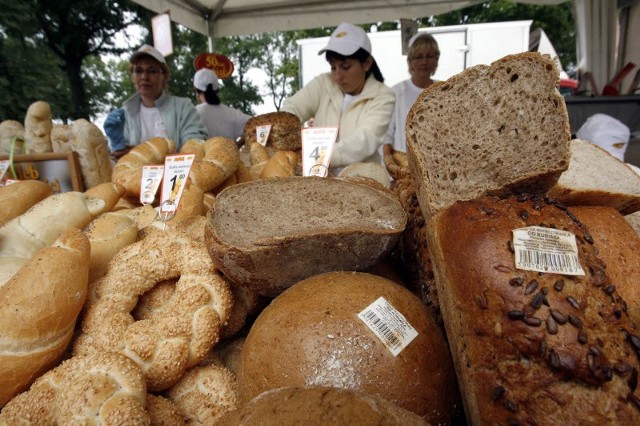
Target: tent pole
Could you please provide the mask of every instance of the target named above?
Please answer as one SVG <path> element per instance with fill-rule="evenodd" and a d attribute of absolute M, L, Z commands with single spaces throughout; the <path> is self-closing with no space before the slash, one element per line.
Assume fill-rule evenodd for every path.
<path fill-rule="evenodd" d="M 214 45 L 213 28 L 211 24 L 210 19 L 211 15 L 208 13 L 204 15 L 204 16 L 206 23 L 207 34 L 208 40 L 208 52 L 213 53 L 214 51 Z"/>

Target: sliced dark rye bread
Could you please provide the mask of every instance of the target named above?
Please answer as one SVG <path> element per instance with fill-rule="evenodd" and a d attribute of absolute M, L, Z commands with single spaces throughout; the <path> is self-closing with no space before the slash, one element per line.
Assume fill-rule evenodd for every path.
<path fill-rule="evenodd" d="M 406 125 L 409 164 L 421 206 L 426 216 L 430 217 L 459 200 L 467 200 L 486 195 L 505 196 L 520 192 L 544 193 L 555 184 L 562 172 L 568 167 L 570 155 L 569 143 L 570 131 L 565 103 L 555 86 L 559 76 L 556 66 L 551 59 L 538 53 L 527 52 L 507 56 L 489 65 L 481 65 L 469 68 L 445 81 L 435 83 L 422 93 L 409 112 Z"/>

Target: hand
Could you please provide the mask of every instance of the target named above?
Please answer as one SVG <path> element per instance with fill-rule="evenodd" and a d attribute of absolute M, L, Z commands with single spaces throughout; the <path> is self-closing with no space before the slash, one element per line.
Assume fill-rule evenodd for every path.
<path fill-rule="evenodd" d="M 117 161 L 123 156 L 128 153 L 131 149 L 130 147 L 126 147 L 126 148 L 119 150 L 114 151 L 110 153 L 110 157 L 115 161 Z"/>

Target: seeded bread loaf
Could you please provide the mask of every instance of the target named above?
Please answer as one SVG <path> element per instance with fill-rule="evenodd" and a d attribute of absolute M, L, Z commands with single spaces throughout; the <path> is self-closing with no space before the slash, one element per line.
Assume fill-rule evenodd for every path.
<path fill-rule="evenodd" d="M 466 200 L 485 195 L 507 195 L 520 192 L 545 192 L 557 181 L 561 173 L 568 167 L 570 154 L 569 146 L 570 132 L 566 107 L 563 98 L 555 88 L 559 72 L 551 59 L 538 53 L 527 52 L 507 56 L 489 65 L 480 65 L 469 68 L 445 81 L 434 83 L 421 94 L 408 114 L 406 128 L 409 166 L 415 181 L 419 202 L 427 218 L 458 200 Z"/>
<path fill-rule="evenodd" d="M 406 215 L 396 195 L 383 188 L 362 183 L 356 179 L 305 177 L 298 176 L 253 181 L 228 187 L 219 194 L 213 207 L 209 212 L 205 233 L 209 253 L 215 265 L 233 282 L 265 296 L 273 297 L 296 282 L 315 274 L 336 270 L 364 270 L 372 266 L 395 246 L 406 224 Z"/>
<path fill-rule="evenodd" d="M 590 142 L 574 138 L 571 142 L 571 157 L 568 169 L 561 175 L 558 181 L 549 191 L 549 196 L 567 205 L 592 205 L 609 206 L 617 209 L 623 214 L 630 214 L 640 210 L 640 177 L 633 169 L 606 150 Z"/>
<path fill-rule="evenodd" d="M 267 113 L 252 117 L 245 123 L 244 132 L 245 145 L 250 147 L 252 143 L 258 142 L 256 132 L 257 126 L 271 125 L 267 141 L 265 146 L 280 150 L 289 150 L 293 151 L 300 150 L 302 146 L 301 135 L 302 124 L 297 116 L 288 112 L 280 111 L 276 112 Z"/>
<path fill-rule="evenodd" d="M 433 218 L 429 225 L 429 241 L 440 305 L 469 423 L 473 425 L 513 424 L 560 425 L 640 424 L 640 392 L 637 388 L 640 350 L 640 336 L 628 316 L 625 303 L 613 284 L 604 263 L 599 257 L 588 229 L 566 208 L 538 198 L 522 197 L 502 200 L 492 197 L 458 202 Z M 564 275 L 516 269 L 512 230 L 532 225 L 569 231 L 575 235 L 579 260 L 585 276 Z"/>

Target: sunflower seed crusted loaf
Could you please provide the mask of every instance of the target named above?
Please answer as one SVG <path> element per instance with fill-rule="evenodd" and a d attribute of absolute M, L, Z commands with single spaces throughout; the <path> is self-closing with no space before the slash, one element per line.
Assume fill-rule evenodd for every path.
<path fill-rule="evenodd" d="M 640 390 L 638 386 L 640 335 L 627 312 L 627 306 L 597 249 L 603 241 L 595 241 L 588 228 L 569 210 L 548 199 L 523 197 L 503 199 L 489 197 L 457 202 L 429 222 L 429 242 L 440 305 L 469 424 L 474 425 L 621 425 L 640 424 Z M 568 231 L 575 235 L 579 262 L 585 275 L 572 275 L 516 269 L 515 256 L 520 249 L 513 241 L 513 229 L 534 226 Z M 568 260 L 563 256 L 548 256 L 549 260 Z M 555 263 L 546 262 L 550 269 Z"/>
<path fill-rule="evenodd" d="M 555 87 L 559 74 L 552 60 L 538 53 L 527 52 L 507 56 L 489 65 L 481 65 L 469 68 L 445 81 L 435 83 L 422 93 L 408 114 L 406 129 L 410 170 L 415 180 L 420 204 L 427 218 L 458 200 L 466 200 L 485 195 L 502 196 L 522 192 L 545 192 L 557 181 L 561 173 L 568 167 L 570 154 L 569 144 L 570 134 L 567 112 L 564 100 Z"/>

